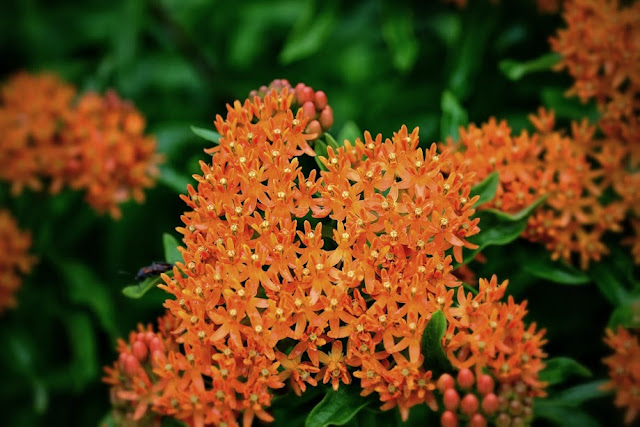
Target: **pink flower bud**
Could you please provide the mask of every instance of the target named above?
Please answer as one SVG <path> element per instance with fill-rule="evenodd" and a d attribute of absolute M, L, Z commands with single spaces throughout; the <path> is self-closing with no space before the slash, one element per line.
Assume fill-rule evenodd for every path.
<path fill-rule="evenodd" d="M 325 131 L 329 129 L 330 129 L 333 124 L 334 120 L 332 108 L 330 106 L 326 106 L 322 111 L 320 114 L 319 120 L 322 127 Z"/>
<path fill-rule="evenodd" d="M 314 119 L 316 115 L 316 111 L 315 107 L 313 103 L 309 101 L 306 101 L 302 106 L 303 114 L 310 119 Z"/>
<path fill-rule="evenodd" d="M 132 346 L 132 352 L 135 357 L 141 362 L 144 362 L 147 357 L 148 353 L 148 349 L 145 343 L 144 343 L 140 341 L 135 341 Z"/>
<path fill-rule="evenodd" d="M 316 91 L 314 97 L 314 103 L 317 110 L 322 110 L 327 106 L 328 102 L 328 100 L 326 94 L 322 91 Z"/>
<path fill-rule="evenodd" d="M 322 133 L 322 129 L 319 122 L 316 120 L 312 120 L 314 121 L 310 121 L 305 130 L 305 133 L 310 134 L 316 134 L 318 135 Z"/>

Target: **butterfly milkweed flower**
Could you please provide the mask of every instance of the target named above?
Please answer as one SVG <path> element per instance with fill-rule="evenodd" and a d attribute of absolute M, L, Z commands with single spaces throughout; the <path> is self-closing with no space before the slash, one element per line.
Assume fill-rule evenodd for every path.
<path fill-rule="evenodd" d="M 129 102 L 121 100 L 115 92 L 109 91 L 104 97 L 94 93 L 86 93 L 79 99 L 67 126 L 63 130 L 64 151 L 61 155 L 62 160 L 61 168 L 53 173 L 53 185 L 54 192 L 66 184 L 72 188 L 86 191 L 86 201 L 98 212 L 107 212 L 117 219 L 121 214 L 119 206 L 132 198 L 139 203 L 144 202 L 144 191 L 153 185 L 159 172 L 157 166 L 161 158 L 156 152 L 156 143 L 155 138 L 144 133 L 145 119 L 137 109 Z"/>
<path fill-rule="evenodd" d="M 640 408 L 640 346 L 637 335 L 622 327 L 618 327 L 616 333 L 610 329 L 606 329 L 605 343 L 615 352 L 604 359 L 604 363 L 608 366 L 609 370 L 610 381 L 604 387 L 605 389 L 614 390 L 616 394 L 615 401 L 615 405 L 622 408 L 626 408 L 625 423 L 630 424 L 637 419 Z"/>
<path fill-rule="evenodd" d="M 2 133 L 0 140 L 0 179 L 10 183 L 12 194 L 17 195 L 25 188 L 39 190 L 43 188 L 43 181 L 48 177 L 42 172 L 52 163 L 58 163 L 62 161 L 59 157 L 62 144 L 61 131 L 69 120 L 72 109 L 72 102 L 75 96 L 75 88 L 64 82 L 54 75 L 46 73 L 36 75 L 20 72 L 9 78 L 2 87 L 0 94 L 0 129 Z"/>
<path fill-rule="evenodd" d="M 145 119 L 131 103 L 121 100 L 112 90 L 103 97 L 93 93 L 84 94 L 76 101 L 74 88 L 51 74 L 33 75 L 23 72 L 10 78 L 3 87 L 0 96 L 0 129 L 4 137 L 0 140 L 0 179 L 10 183 L 13 195 L 17 195 L 25 188 L 40 190 L 47 186 L 53 194 L 65 187 L 85 191 L 87 201 L 98 213 L 107 212 L 116 218 L 120 216 L 119 205 L 131 198 L 139 202 L 144 201 L 144 190 L 152 186 L 158 173 L 157 165 L 161 159 L 156 152 L 156 143 L 153 137 L 144 134 Z"/>
<path fill-rule="evenodd" d="M 594 158 L 588 147 L 593 144 L 595 128 L 584 121 L 580 123 L 572 123 L 570 135 L 555 129 L 555 117 L 553 112 L 541 108 L 537 114 L 529 117 L 536 131 L 530 134 L 524 131 L 514 136 L 506 121 L 498 122 L 493 118 L 479 127 L 472 124 L 460 130 L 460 140 L 454 143 L 449 140 L 449 145 L 459 152 L 460 161 L 477 174 L 478 183 L 492 172 L 499 172 L 499 182 L 494 199 L 481 208 L 493 208 L 510 213 L 516 213 L 544 196 L 546 200 L 530 217 L 523 236 L 532 241 L 543 243 L 554 259 L 563 259 L 571 263 L 575 257 L 581 268 L 586 269 L 590 262 L 600 260 L 602 256 L 608 253 L 608 248 L 601 242 L 605 232 L 620 232 L 627 211 L 633 205 L 631 201 L 617 200 L 606 203 L 602 201 L 601 196 L 611 183 L 606 172 L 606 160 L 603 156 Z"/>
<path fill-rule="evenodd" d="M 562 55 L 562 59 L 555 69 L 561 70 L 565 69 L 574 78 L 574 84 L 567 94 L 578 96 L 582 101 L 595 100 L 601 113 L 600 127 L 609 140 L 623 147 L 636 165 L 640 162 L 640 123 L 638 119 L 640 111 L 640 2 L 630 2 L 629 6 L 618 0 L 568 0 L 564 2 L 563 17 L 567 26 L 550 39 L 552 50 Z"/>
<path fill-rule="evenodd" d="M 22 277 L 30 272 L 36 260 L 33 256 L 29 255 L 28 251 L 31 245 L 31 237 L 29 233 L 19 230 L 16 221 L 7 210 L 0 210 L 0 251 L 3 255 L 0 258 L 0 314 L 7 308 L 15 306 L 16 302 L 14 295 L 16 291 L 20 286 Z"/>
<path fill-rule="evenodd" d="M 506 284 L 496 286 L 496 278 L 480 285 L 487 299 L 468 303 L 465 296 L 454 302 L 455 288 L 462 286 L 452 273 L 452 256 L 460 261 L 463 247 L 475 247 L 466 240 L 479 231 L 478 220 L 472 218 L 477 197 L 469 197 L 474 174 L 464 170 L 450 150 L 439 151 L 435 143 L 426 149 L 419 148 L 418 129 L 410 132 L 404 126 L 389 139 L 364 133 L 364 138 L 327 149 L 328 155 L 319 159 L 325 170 L 303 173 L 298 156 L 307 153 L 307 141 L 316 136 L 304 132 L 310 119 L 300 107 L 295 113 L 290 107 L 294 95 L 288 87 L 227 106 L 227 118 L 216 117 L 216 127 L 221 136 L 219 145 L 211 149 L 212 163 L 201 163 L 202 174 L 194 176 L 198 184 L 183 197 L 189 208 L 182 217 L 183 259 L 161 287 L 174 296 L 164 304 L 174 319 L 172 335 L 180 349 L 170 348 L 153 371 L 160 386 L 148 385 L 136 394 L 119 393 L 137 404 L 127 406 L 139 419 L 149 406 L 158 414 L 169 415 L 194 425 L 251 425 L 256 417 L 263 421 L 274 420 L 268 409 L 275 393 L 287 384 L 297 395 L 322 382 L 336 389 L 359 379 L 363 396 L 376 392 L 385 410 L 397 407 L 405 420 L 411 407 L 423 403 L 436 411 L 435 382 L 421 348 L 423 332 L 433 313 L 443 310 L 456 332 L 448 342 L 449 356 L 462 364 L 492 367 L 495 378 L 508 383 L 521 381 L 534 391 L 542 353 L 537 350 L 542 335 L 520 325 L 525 306 L 497 303 Z M 499 333 L 487 338 L 486 353 L 468 348 L 492 327 L 494 321 Z M 128 361 L 134 344 L 120 346 Z M 111 375 L 116 392 L 122 389 Z M 126 369 L 126 361 L 120 361 L 119 370 Z"/>

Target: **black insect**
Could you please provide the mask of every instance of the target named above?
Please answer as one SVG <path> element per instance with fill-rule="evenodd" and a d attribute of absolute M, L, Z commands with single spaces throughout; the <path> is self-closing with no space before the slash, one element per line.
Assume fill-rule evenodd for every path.
<path fill-rule="evenodd" d="M 141 281 L 150 277 L 156 276 L 171 269 L 174 264 L 162 262 L 155 262 L 150 265 L 145 267 L 140 268 L 138 272 L 135 277 L 135 281 Z"/>

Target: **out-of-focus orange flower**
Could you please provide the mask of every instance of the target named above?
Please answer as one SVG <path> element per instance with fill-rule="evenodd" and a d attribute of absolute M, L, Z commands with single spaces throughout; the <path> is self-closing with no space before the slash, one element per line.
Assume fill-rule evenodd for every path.
<path fill-rule="evenodd" d="M 615 401 L 615 405 L 622 408 L 626 408 L 625 423 L 630 424 L 637 418 L 640 410 L 640 346 L 637 334 L 633 334 L 627 329 L 620 326 L 616 332 L 607 329 L 604 341 L 615 353 L 605 358 L 604 362 L 609 368 L 609 375 L 611 379 L 604 387 L 606 389 L 615 390 L 616 394 Z"/>
<path fill-rule="evenodd" d="M 2 87 L 0 94 L 0 129 L 2 133 L 0 140 L 0 179 L 10 182 L 12 194 L 18 194 L 26 187 L 39 191 L 43 186 L 43 169 L 52 163 L 56 163 L 56 157 L 61 144 L 60 133 L 68 120 L 72 109 L 72 101 L 75 95 L 75 89 L 52 74 L 31 75 L 25 72 L 20 72 L 9 79 Z"/>
<path fill-rule="evenodd" d="M 14 295 L 21 283 L 22 276 L 30 272 L 35 262 L 35 258 L 27 253 L 31 245 L 31 237 L 29 233 L 19 230 L 16 221 L 7 210 L 0 210 L 0 251 L 3 255 L 0 258 L 0 314 L 7 308 L 15 306 L 16 302 Z"/>
<path fill-rule="evenodd" d="M 564 2 L 563 15 L 567 27 L 558 31 L 557 35 L 551 39 L 552 49 L 563 57 L 556 69 L 566 69 L 575 81 L 573 86 L 568 93 L 577 96 L 583 101 L 595 99 L 602 114 L 600 127 L 609 140 L 615 141 L 629 153 L 634 163 L 640 162 L 640 59 L 640 3 L 634 2 L 627 6 L 622 5 L 619 0 L 568 0 Z"/>
<path fill-rule="evenodd" d="M 141 203 L 144 199 L 144 190 L 152 186 L 158 173 L 157 165 L 161 158 L 156 152 L 155 138 L 144 134 L 145 120 L 132 104 L 121 100 L 115 92 L 109 92 L 103 97 L 91 92 L 82 96 L 62 134 L 64 149 L 60 156 L 62 160 L 60 169 L 52 172 L 54 192 L 65 185 L 86 191 L 87 202 L 99 212 L 108 212 L 115 217 L 120 217 L 120 204 L 131 199 Z"/>
<path fill-rule="evenodd" d="M 54 193 L 66 186 L 85 191 L 88 203 L 99 212 L 108 212 L 115 217 L 120 217 L 120 204 L 132 198 L 139 202 L 144 200 L 144 190 L 152 186 L 158 173 L 157 167 L 160 157 L 156 152 L 156 143 L 153 137 L 144 135 L 145 119 L 132 104 L 121 100 L 114 92 L 109 92 L 103 97 L 93 93 L 84 94 L 76 104 L 72 104 L 76 89 L 50 74 L 34 75 L 19 73 L 11 78 L 3 88 L 0 97 L 0 129 L 4 137 L 0 140 L 0 179 L 10 182 L 13 194 L 18 194 L 25 186 L 39 191 L 45 182 Z"/>

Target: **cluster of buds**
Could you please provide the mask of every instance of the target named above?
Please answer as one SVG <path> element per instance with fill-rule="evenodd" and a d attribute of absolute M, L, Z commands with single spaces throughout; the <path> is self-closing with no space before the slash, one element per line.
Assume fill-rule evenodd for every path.
<path fill-rule="evenodd" d="M 161 158 L 156 153 L 155 138 L 144 135 L 145 120 L 132 104 L 121 100 L 113 91 L 103 97 L 93 93 L 84 94 L 74 103 L 75 89 L 51 74 L 34 75 L 19 73 L 9 79 L 3 87 L 0 96 L 0 130 L 4 136 L 0 142 L 0 179 L 10 183 L 13 194 L 17 195 L 26 187 L 37 191 L 48 185 L 53 194 L 65 187 L 85 191 L 87 202 L 98 212 L 108 212 L 114 217 L 120 217 L 119 204 L 133 198 L 140 203 L 144 198 L 144 190 L 152 186 L 158 173 L 157 165 Z"/>
<path fill-rule="evenodd" d="M 0 314 L 8 307 L 14 306 L 16 302 L 14 294 L 20 286 L 23 275 L 29 273 L 36 259 L 27 253 L 31 245 L 31 237 L 29 233 L 20 230 L 15 220 L 7 210 L 0 210 L 0 253 L 2 253 L 2 257 L 0 257 Z"/>
<path fill-rule="evenodd" d="M 158 376 L 158 372 L 163 372 L 167 366 L 167 355 L 169 350 L 178 350 L 178 345 L 171 333 L 176 324 L 172 316 L 166 315 L 158 320 L 158 331 L 155 333 L 151 325 L 144 327 L 139 324 L 137 330 L 130 332 L 128 342 L 119 338 L 117 348 L 119 354 L 117 360 L 112 367 L 105 367 L 106 376 L 102 379 L 111 386 L 111 402 L 113 406 L 113 415 L 119 425 L 127 426 L 150 425 L 159 425 L 160 414 L 167 412 L 160 405 L 165 388 L 169 385 Z"/>
<path fill-rule="evenodd" d="M 291 108 L 295 113 L 299 107 L 303 110 L 304 116 L 308 119 L 308 123 L 305 129 L 305 133 L 314 135 L 318 138 L 332 127 L 334 120 L 332 107 L 328 104 L 327 96 L 322 90 L 314 91 L 313 88 L 303 83 L 299 83 L 293 88 L 287 79 L 276 79 L 268 86 L 262 86 L 257 90 L 252 90 L 249 95 L 250 99 L 256 96 L 263 98 L 273 89 L 280 94 L 285 87 L 294 95 L 291 104 Z"/>
<path fill-rule="evenodd" d="M 441 416 L 441 426 L 446 427 L 456 427 L 460 421 L 468 420 L 468 425 L 475 427 L 486 427 L 488 423 L 495 419 L 500 407 L 500 399 L 494 392 L 495 383 L 493 377 L 487 374 L 482 374 L 476 378 L 471 369 L 465 368 L 459 371 L 456 378 L 448 374 L 441 375 L 437 382 L 438 389 L 442 395 L 442 400 L 444 411 Z"/>

